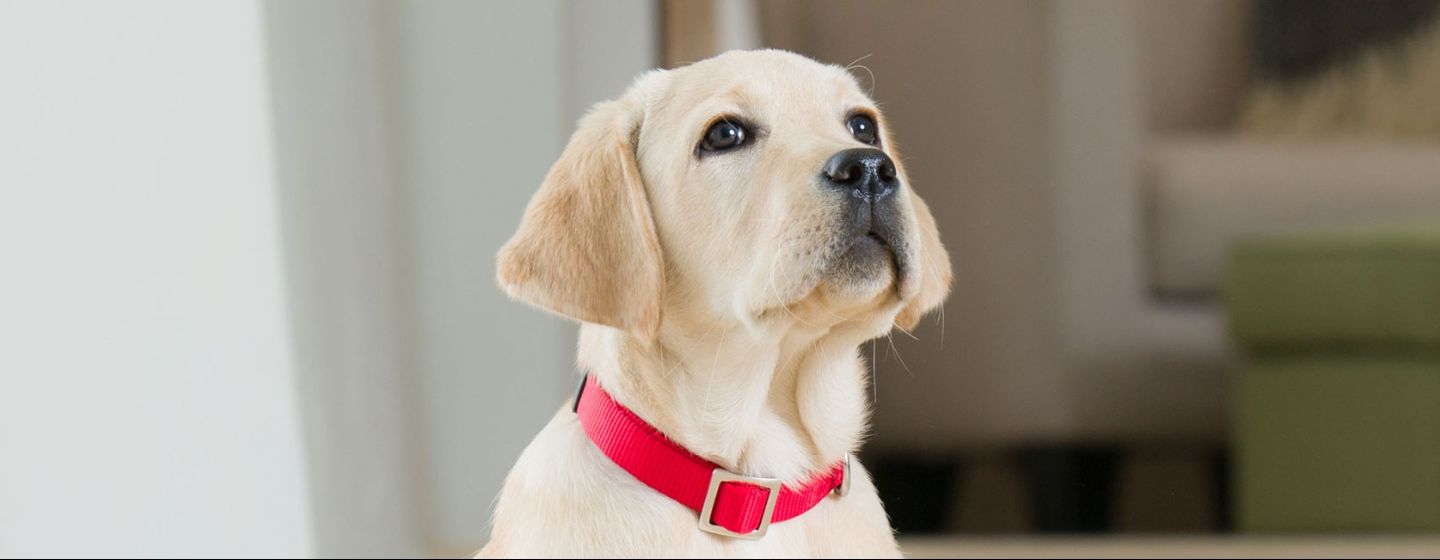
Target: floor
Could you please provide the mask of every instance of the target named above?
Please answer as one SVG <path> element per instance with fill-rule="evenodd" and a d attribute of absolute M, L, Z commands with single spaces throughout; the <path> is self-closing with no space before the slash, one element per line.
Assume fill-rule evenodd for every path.
<path fill-rule="evenodd" d="M 909 558 L 1255 558 L 1440 558 L 1440 535 L 1428 536 L 1267 536 L 1201 537 L 1197 536 L 1055 537 L 949 537 L 903 538 L 900 544 Z"/>

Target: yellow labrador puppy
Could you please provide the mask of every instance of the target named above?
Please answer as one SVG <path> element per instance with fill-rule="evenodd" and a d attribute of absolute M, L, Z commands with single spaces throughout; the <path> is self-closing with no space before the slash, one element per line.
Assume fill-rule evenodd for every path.
<path fill-rule="evenodd" d="M 512 297 L 582 322 L 578 362 L 589 377 L 578 416 L 568 405 L 535 438 L 509 474 L 495 513 L 492 537 L 479 556 L 691 556 L 695 557 L 898 556 L 899 549 L 868 474 L 848 456 L 857 450 L 867 426 L 866 371 L 857 347 L 897 326 L 909 330 L 946 296 L 952 273 L 931 215 L 906 178 L 880 110 L 844 69 L 779 50 L 730 52 L 680 69 L 646 72 L 621 98 L 594 106 L 531 201 L 519 230 L 498 254 L 498 281 Z M 716 502 L 718 493 L 751 492 L 754 512 Z M 609 407 L 591 416 L 634 425 L 593 427 L 581 420 L 588 408 Z M 723 528 L 717 520 L 727 507 L 748 520 Z M 702 465 L 703 475 L 685 477 L 682 469 Z M 620 443 L 603 437 L 617 430 L 628 434 Z M 632 449 L 628 437 L 650 438 Z"/>

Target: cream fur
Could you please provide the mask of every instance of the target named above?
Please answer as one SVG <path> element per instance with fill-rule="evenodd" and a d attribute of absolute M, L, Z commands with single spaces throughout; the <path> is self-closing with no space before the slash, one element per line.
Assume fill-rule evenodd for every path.
<path fill-rule="evenodd" d="M 732 52 L 679 69 L 644 74 L 620 100 L 599 104 L 585 119 L 530 205 L 519 231 L 499 255 L 499 282 L 513 297 L 582 321 L 578 366 L 596 376 L 613 396 L 677 442 L 734 472 L 799 482 L 859 448 L 868 420 L 865 367 L 857 346 L 898 326 L 909 328 L 945 298 L 952 273 L 932 218 L 900 168 L 903 239 L 891 240 L 914 270 L 844 278 L 834 272 L 839 214 L 835 197 L 821 196 L 814 179 L 830 154 L 861 145 L 849 135 L 843 120 L 854 109 L 880 113 L 845 70 L 781 51 Z M 851 494 L 828 498 L 806 516 L 774 525 L 761 541 L 733 540 L 698 531 L 695 513 L 637 482 L 593 448 L 567 406 L 537 436 L 510 473 L 496 510 L 491 540 L 479 556 L 693 556 L 697 557 L 896 556 L 900 553 L 869 476 L 857 462 Z M 730 154 L 697 159 L 693 149 L 708 126 L 720 115 L 741 115 L 762 129 L 754 145 Z M 900 164 L 882 116 L 883 147 Z"/>

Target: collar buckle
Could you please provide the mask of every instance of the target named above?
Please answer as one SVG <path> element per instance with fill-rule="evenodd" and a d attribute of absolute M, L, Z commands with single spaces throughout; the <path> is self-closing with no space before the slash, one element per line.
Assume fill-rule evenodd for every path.
<path fill-rule="evenodd" d="M 850 491 L 852 479 L 851 472 L 851 457 L 850 453 L 846 453 L 843 457 L 841 475 L 841 480 L 839 484 L 834 490 L 835 495 L 839 497 L 844 497 L 848 495 Z"/>
<path fill-rule="evenodd" d="M 771 524 L 781 490 L 781 482 L 777 479 L 750 477 L 733 473 L 717 467 L 713 472 L 699 519 L 699 529 L 714 534 L 732 538 L 755 540 L 764 537 Z M 768 492 L 766 504 L 758 528 L 748 533 L 738 533 L 712 522 L 715 504 L 721 485 L 728 482 L 749 484 L 766 488 Z"/>

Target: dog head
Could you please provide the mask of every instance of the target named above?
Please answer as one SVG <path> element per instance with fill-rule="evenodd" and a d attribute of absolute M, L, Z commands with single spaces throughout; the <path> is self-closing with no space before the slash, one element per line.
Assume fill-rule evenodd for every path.
<path fill-rule="evenodd" d="M 527 209 L 518 232 L 499 252 L 498 281 L 512 297 L 581 321 L 611 326 L 653 340 L 665 320 L 733 320 L 748 324 L 808 316 L 813 320 L 873 320 L 881 334 L 893 323 L 907 330 L 945 298 L 950 282 L 950 266 L 930 212 L 909 183 L 880 110 L 845 70 L 784 51 L 732 52 L 678 69 L 646 73 L 619 99 L 598 104 L 585 117 Z"/>

